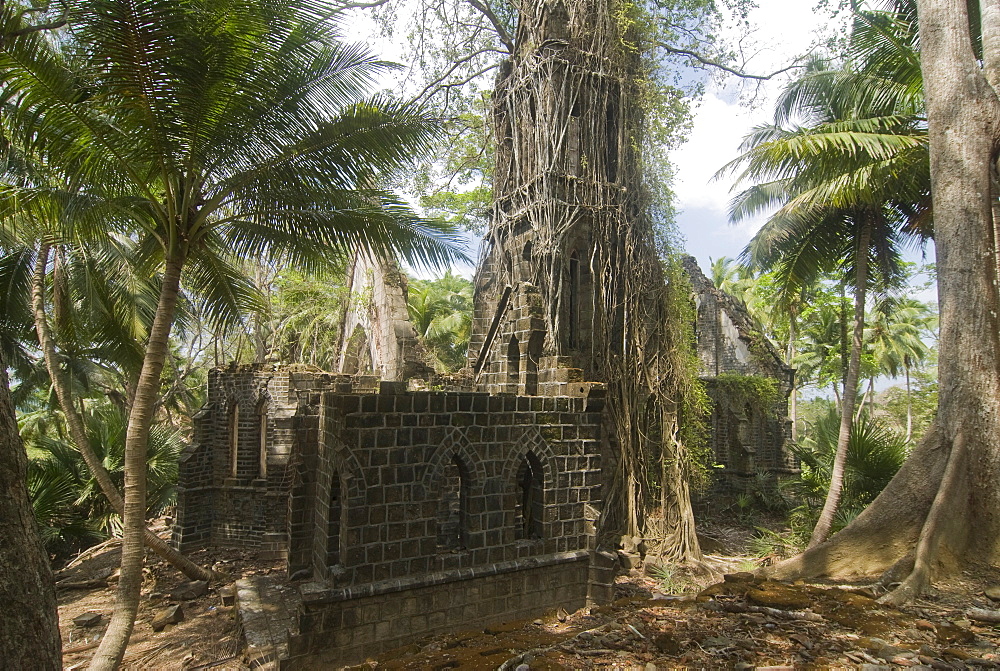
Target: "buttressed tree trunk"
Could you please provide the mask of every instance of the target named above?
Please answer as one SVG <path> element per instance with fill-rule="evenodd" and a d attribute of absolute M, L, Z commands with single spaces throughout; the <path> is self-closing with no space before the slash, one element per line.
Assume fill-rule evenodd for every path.
<path fill-rule="evenodd" d="M 984 56 L 981 64 L 974 55 L 966 0 L 918 0 L 924 90 L 927 102 L 940 311 L 939 404 L 935 424 L 882 494 L 851 524 L 829 541 L 767 571 L 778 577 L 871 574 L 897 564 L 910 572 L 899 587 L 882 599 L 890 603 L 901 603 L 917 595 L 930 578 L 972 560 L 996 563 L 1000 558 L 1000 421 L 1000 329 L 993 226 L 990 199 L 990 166 L 1000 146 L 1000 103 L 997 98 L 1000 55 L 1000 0 L 980 0 Z"/>
<path fill-rule="evenodd" d="M 6 365 L 0 357 L 0 493 L 0 600 L 6 611 L 0 618 L 0 669 L 38 669 L 53 670 L 61 668 L 61 645 L 54 582 L 47 555 L 40 539 L 26 485 L 27 456 L 21 441 L 9 393 Z"/>

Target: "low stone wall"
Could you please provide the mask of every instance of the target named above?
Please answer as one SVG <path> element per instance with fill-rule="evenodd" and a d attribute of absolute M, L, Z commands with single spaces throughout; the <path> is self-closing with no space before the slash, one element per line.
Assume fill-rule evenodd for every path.
<path fill-rule="evenodd" d="M 536 617 L 559 606 L 571 612 L 595 601 L 604 603 L 609 599 L 614 573 L 614 558 L 600 553 L 577 551 L 542 556 L 330 590 L 323 583 L 311 583 L 302 587 L 302 610 L 299 620 L 299 634 L 289 640 L 288 649 L 291 659 L 282 661 L 281 668 L 296 669 L 307 656 L 309 668 L 355 663 L 369 656 L 404 645 L 418 637 L 466 629 L 475 629 L 506 621 Z"/>

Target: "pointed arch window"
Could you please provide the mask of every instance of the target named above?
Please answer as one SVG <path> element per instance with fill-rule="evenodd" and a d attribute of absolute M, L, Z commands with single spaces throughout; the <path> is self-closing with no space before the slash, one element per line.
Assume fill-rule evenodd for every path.
<path fill-rule="evenodd" d="M 267 399 L 263 398 L 259 403 L 257 407 L 258 439 L 258 448 L 259 461 L 258 474 L 259 478 L 264 479 L 267 477 L 268 432 L 268 406 Z"/>
<path fill-rule="evenodd" d="M 467 468 L 458 455 L 453 455 L 452 459 L 446 463 L 442 475 L 441 493 L 438 504 L 437 523 L 437 546 L 439 551 L 460 551 L 466 547 L 467 531 L 468 486 L 469 480 Z"/>
<path fill-rule="evenodd" d="M 227 428 L 230 473 L 230 477 L 236 478 L 238 473 L 239 439 L 239 426 L 240 418 L 239 403 L 234 400 L 230 403 Z"/>
<path fill-rule="evenodd" d="M 515 539 L 539 539 L 543 537 L 544 501 L 544 482 L 542 466 L 540 462 L 533 452 L 528 452 L 522 459 L 517 472 L 516 479 L 517 500 L 515 510 Z"/>

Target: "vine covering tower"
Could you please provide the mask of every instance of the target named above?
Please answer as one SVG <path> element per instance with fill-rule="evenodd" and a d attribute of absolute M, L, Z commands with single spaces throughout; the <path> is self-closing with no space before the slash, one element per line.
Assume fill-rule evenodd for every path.
<path fill-rule="evenodd" d="M 605 445 L 607 472 L 602 529 L 610 537 L 634 538 L 651 535 L 644 512 L 650 504 L 660 504 L 662 524 L 656 531 L 669 559 L 688 560 L 700 558 L 688 493 L 688 459 L 677 428 L 687 384 L 692 382 L 681 326 L 673 312 L 678 287 L 667 284 L 663 265 L 656 255 L 641 166 L 643 111 L 639 103 L 644 79 L 642 59 L 627 33 L 629 5 L 615 0 L 526 0 L 519 3 L 519 21 L 514 51 L 499 73 L 492 115 L 497 148 L 492 221 L 475 281 L 474 327 L 469 357 L 477 385 L 483 390 L 531 395 L 585 395 L 595 381 L 607 386 Z"/>

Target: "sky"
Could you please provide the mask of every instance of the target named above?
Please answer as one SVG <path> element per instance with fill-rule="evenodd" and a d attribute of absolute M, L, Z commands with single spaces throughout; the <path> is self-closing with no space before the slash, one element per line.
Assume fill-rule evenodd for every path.
<path fill-rule="evenodd" d="M 744 83 L 733 77 L 711 77 L 704 96 L 694 111 L 693 125 L 686 141 L 670 153 L 676 176 L 674 186 L 679 214 L 677 222 L 687 252 L 693 255 L 707 273 L 711 260 L 724 256 L 737 257 L 767 216 L 763 216 L 737 225 L 728 224 L 727 207 L 732 194 L 732 178 L 712 179 L 719 169 L 737 156 L 740 142 L 753 126 L 771 121 L 774 99 L 792 75 L 786 75 L 756 86 Z M 752 30 L 734 29 L 722 34 L 745 55 L 744 71 L 755 73 L 769 73 L 787 66 L 795 57 L 805 53 L 826 34 L 837 31 L 828 14 L 816 10 L 814 0 L 757 0 L 758 7 L 748 17 Z M 378 38 L 373 46 L 384 58 L 401 58 L 401 46 Z M 455 268 L 457 273 L 471 277 L 474 266 L 462 265 Z"/>
<path fill-rule="evenodd" d="M 728 222 L 728 202 L 734 194 L 732 175 L 714 181 L 714 174 L 727 163 L 739 155 L 739 144 L 753 126 L 772 121 L 774 99 L 789 78 L 780 77 L 756 87 L 741 83 L 733 77 L 712 79 L 701 102 L 695 111 L 692 129 L 685 143 L 670 154 L 677 176 L 674 186 L 679 213 L 678 224 L 688 252 L 695 257 L 707 273 L 711 260 L 726 256 L 736 258 L 766 218 L 762 216 L 735 226 Z M 766 74 L 786 66 L 797 56 L 806 52 L 820 37 L 817 31 L 831 30 L 828 17 L 814 10 L 812 2 L 788 0 L 758 0 L 758 9 L 751 13 L 750 20 L 757 28 L 742 40 L 752 56 L 744 67 L 746 72 Z M 740 37 L 731 32 L 730 39 L 735 40 Z"/>

